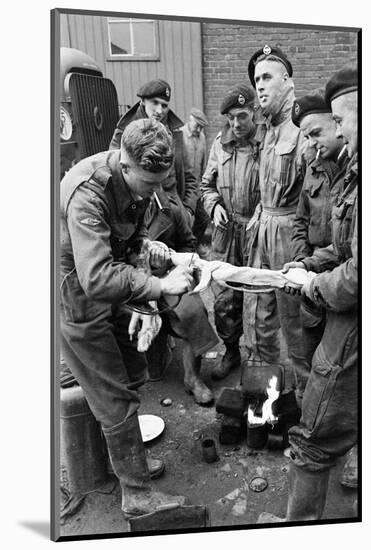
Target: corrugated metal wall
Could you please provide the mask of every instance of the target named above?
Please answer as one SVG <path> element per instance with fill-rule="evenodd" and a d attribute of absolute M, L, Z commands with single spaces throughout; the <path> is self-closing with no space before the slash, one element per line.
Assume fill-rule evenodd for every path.
<path fill-rule="evenodd" d="M 109 61 L 107 17 L 83 15 L 61 14 L 61 46 L 72 47 L 80 50 L 93 57 L 103 71 L 104 76 L 112 80 L 116 87 L 120 105 L 133 105 L 138 99 L 135 93 L 143 83 L 153 78 L 160 77 L 168 81 L 172 89 L 172 95 L 170 105 L 179 117 L 185 120 L 192 106 L 203 109 L 201 30 L 201 23 L 159 20 L 158 29 L 160 52 L 160 61 Z"/>

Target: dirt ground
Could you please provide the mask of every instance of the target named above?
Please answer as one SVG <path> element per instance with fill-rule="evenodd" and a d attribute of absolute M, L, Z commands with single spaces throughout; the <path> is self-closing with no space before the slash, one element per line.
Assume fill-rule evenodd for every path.
<path fill-rule="evenodd" d="M 248 449 L 245 438 L 237 445 L 222 445 L 219 441 L 221 415 L 216 413 L 215 406 L 203 407 L 195 404 L 192 397 L 185 392 L 182 379 L 183 374 L 180 360 L 181 342 L 177 341 L 173 353 L 173 360 L 162 381 L 149 382 L 140 390 L 141 400 L 140 414 L 151 414 L 160 416 L 165 421 L 165 431 L 155 440 L 146 444 L 147 455 L 165 460 L 166 468 L 164 476 L 154 482 L 158 489 L 165 492 L 187 496 L 192 504 L 208 506 L 211 527 L 255 524 L 260 513 L 266 511 L 281 516 L 285 516 L 288 487 L 287 475 L 289 459 L 280 451 Z M 101 533 L 128 532 L 128 524 L 124 519 L 120 509 L 122 493 L 113 475 L 109 483 L 100 490 L 86 496 L 82 505 L 76 513 L 67 519 L 61 529 L 61 536 L 91 535 Z M 356 491 L 344 488 L 337 482 L 345 459 L 341 459 L 331 475 L 324 519 L 345 518 L 355 517 L 354 504 L 357 497 Z M 217 398 L 224 387 L 238 388 L 240 383 L 240 369 L 233 370 L 225 379 L 218 381 L 211 380 L 211 370 L 216 361 L 220 361 L 225 347 L 219 344 L 214 348 L 218 355 L 212 359 L 203 358 L 201 375 L 212 388 Z M 205 435 L 215 439 L 219 460 L 210 464 L 203 461 L 201 449 L 201 441 Z M 269 484 L 261 493 L 251 491 L 248 483 L 256 476 L 264 477 Z M 212 313 L 212 295 L 209 290 L 203 295 L 208 311 Z M 171 398 L 172 406 L 162 407 L 161 400 L 165 398 Z"/>

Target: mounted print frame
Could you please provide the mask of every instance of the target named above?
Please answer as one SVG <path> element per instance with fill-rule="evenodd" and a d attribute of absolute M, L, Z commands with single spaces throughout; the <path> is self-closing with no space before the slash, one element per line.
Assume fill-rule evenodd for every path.
<path fill-rule="evenodd" d="M 333 157 L 326 157 L 326 145 L 321 149 L 320 130 L 301 123 L 308 116 L 326 114 L 328 125 L 331 114 L 331 98 L 323 110 L 307 99 L 314 91 L 324 94 L 327 83 L 346 66 L 352 68 L 340 77 L 349 78 L 348 89 L 344 95 L 344 81 L 335 79 L 336 91 L 348 98 L 358 92 L 354 74 L 360 81 L 361 29 L 55 8 L 52 12 L 52 231 L 54 237 L 53 276 L 52 276 L 52 539 L 58 541 L 194 533 L 285 526 L 361 522 L 361 469 L 355 432 L 361 421 L 361 380 L 353 374 L 360 363 L 356 335 L 358 331 L 357 280 L 350 272 L 357 253 L 354 252 L 356 182 L 342 209 L 346 184 L 330 197 L 332 181 L 339 175 Z M 112 139 L 121 120 L 139 132 L 140 124 L 135 122 L 149 117 L 144 100 L 157 101 L 173 143 L 182 136 L 182 147 L 192 142 L 195 162 L 198 148 L 194 144 L 202 135 L 205 160 L 189 188 L 194 189 L 208 219 L 195 252 L 174 245 L 173 234 L 170 249 L 190 254 L 185 267 L 175 253 L 177 280 L 174 287 L 180 296 L 191 288 L 178 289 L 183 280 L 197 288 L 206 272 L 210 279 L 203 292 L 189 295 L 190 305 L 184 307 L 183 300 L 160 299 L 169 294 L 153 289 L 164 288 L 155 269 L 151 275 L 135 254 L 134 237 L 148 221 L 141 206 L 149 207 L 138 189 L 138 166 L 134 185 L 118 152 L 112 153 Z M 344 292 L 349 291 L 353 301 L 344 303 L 342 292 L 310 313 L 313 326 L 318 327 L 316 346 L 321 345 L 335 315 L 344 339 L 341 355 L 334 362 L 326 355 L 309 365 L 305 393 L 298 397 L 300 383 L 294 366 L 290 334 L 281 315 L 281 331 L 268 322 L 277 307 L 266 298 L 286 295 L 285 299 L 306 302 L 299 295 L 307 280 L 281 283 L 283 265 L 268 265 L 261 256 L 252 257 L 258 248 L 265 214 L 269 220 L 289 217 L 290 232 L 302 201 L 307 200 L 307 209 L 327 184 L 329 200 L 346 220 L 347 243 L 342 243 L 343 257 L 321 271 L 340 273 L 348 261 Z M 264 204 L 262 163 L 269 167 L 269 151 L 274 150 L 280 163 L 278 189 L 285 194 L 301 169 L 297 143 L 317 149 L 317 158 L 305 157 L 306 169 L 315 171 L 320 156 L 326 168 L 324 180 L 316 179 L 305 198 L 301 188 L 274 207 L 287 209 L 278 214 Z M 242 193 L 233 203 L 241 156 L 250 141 L 223 141 L 227 128 L 236 138 L 242 121 L 237 117 L 253 103 L 254 123 L 265 132 L 247 136 L 255 140 L 248 162 L 253 162 L 259 196 L 248 215 L 236 207 L 253 197 Z M 240 260 L 224 254 L 233 239 L 217 247 L 216 205 L 223 205 L 231 232 L 242 231 L 250 251 Z M 225 359 L 227 336 L 223 341 L 222 317 L 233 320 L 239 363 L 219 377 L 215 373 Z M 195 213 L 178 187 L 180 176 L 169 164 L 162 172 L 173 178 L 169 211 L 190 213 L 192 232 Z M 258 64 L 278 65 L 293 84 L 285 97 L 261 82 L 272 78 L 268 70 L 257 77 Z M 342 160 L 345 178 L 346 170 L 357 150 L 357 116 L 353 117 L 351 133 L 356 144 L 342 135 Z M 227 262 L 239 270 L 220 275 L 209 269 L 210 261 Z M 275 92 L 284 119 L 266 115 Z M 268 353 L 278 344 L 279 358 L 262 359 L 262 355 L 251 353 L 266 346 Z M 277 279 L 251 279 L 252 270 L 269 269 Z M 146 347 L 142 341 L 144 327 L 157 334 L 155 343 Z M 162 216 L 169 216 L 158 191 L 151 196 Z M 315 244 L 309 253 L 286 259 L 300 262 L 322 246 Z M 308 503 L 307 509 L 295 512 L 295 498 Z M 320 435 L 323 424 L 330 423 L 332 437 Z M 211 207 L 207 199 L 210 189 L 219 196 Z M 127 333 L 130 319 L 136 319 L 136 332 Z M 331 233 L 329 206 L 324 226 Z M 119 206 L 128 203 L 132 212 L 121 213 Z M 345 398 L 341 383 L 353 388 Z M 160 318 L 161 328 L 146 324 Z M 156 143 L 166 140 L 160 128 Z M 270 147 L 268 137 L 282 140 Z M 280 139 L 281 124 L 290 119 Z M 218 177 L 230 178 L 229 183 L 220 184 Z M 300 186 L 309 185 L 303 172 Z M 346 462 L 348 482 L 342 483 Z M 159 177 L 151 176 L 151 184 L 159 184 Z M 172 500 L 169 495 L 180 495 L 186 499 Z M 269 327 L 277 333 L 270 341 Z M 192 120 L 199 129 L 192 135 Z M 256 319 L 263 326 L 259 337 Z M 306 270 L 316 276 L 315 265 Z M 339 394 L 347 403 L 340 408 Z M 298 353 L 305 355 L 304 342 Z"/>

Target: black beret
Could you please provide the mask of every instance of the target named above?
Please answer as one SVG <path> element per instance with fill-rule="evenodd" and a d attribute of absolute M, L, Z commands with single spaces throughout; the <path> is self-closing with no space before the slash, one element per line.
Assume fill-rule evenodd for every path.
<path fill-rule="evenodd" d="M 137 94 L 140 98 L 145 99 L 149 99 L 154 97 L 158 97 L 166 101 L 170 101 L 171 93 L 171 89 L 168 83 L 161 79 L 154 79 L 144 84 L 139 90 Z"/>
<path fill-rule="evenodd" d="M 358 72 L 357 65 L 354 61 L 353 63 L 347 65 L 335 73 L 326 84 L 325 93 L 325 99 L 329 106 L 332 100 L 340 96 L 348 93 L 353 92 L 358 90 Z"/>
<path fill-rule="evenodd" d="M 254 88 L 256 87 L 254 78 L 255 70 L 255 64 L 257 59 L 261 56 L 265 56 L 267 57 L 273 55 L 279 59 L 286 68 L 289 75 L 291 77 L 293 73 L 292 65 L 280 48 L 276 47 L 272 47 L 266 44 L 265 46 L 253 54 L 253 55 L 250 59 L 248 66 L 248 74 L 251 82 Z"/>
<path fill-rule="evenodd" d="M 244 83 L 240 83 L 235 85 L 232 89 L 228 90 L 222 102 L 220 109 L 221 114 L 225 114 L 232 108 L 242 108 L 246 106 L 249 106 L 256 101 L 256 94 L 254 89 L 249 85 Z"/>
<path fill-rule="evenodd" d="M 323 90 L 317 90 L 313 92 L 295 100 L 292 109 L 291 117 L 294 124 L 298 127 L 300 127 L 300 123 L 303 118 L 307 115 L 317 113 L 331 113 L 331 109 L 327 103 L 325 102 Z"/>

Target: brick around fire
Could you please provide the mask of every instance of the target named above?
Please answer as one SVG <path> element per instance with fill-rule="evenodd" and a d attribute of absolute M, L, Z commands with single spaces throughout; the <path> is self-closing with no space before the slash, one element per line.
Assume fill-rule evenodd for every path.
<path fill-rule="evenodd" d="M 239 419 L 242 419 L 244 413 L 245 407 L 245 399 L 241 391 L 237 389 L 229 388 L 223 388 L 222 392 L 216 402 L 216 412 Z"/>

